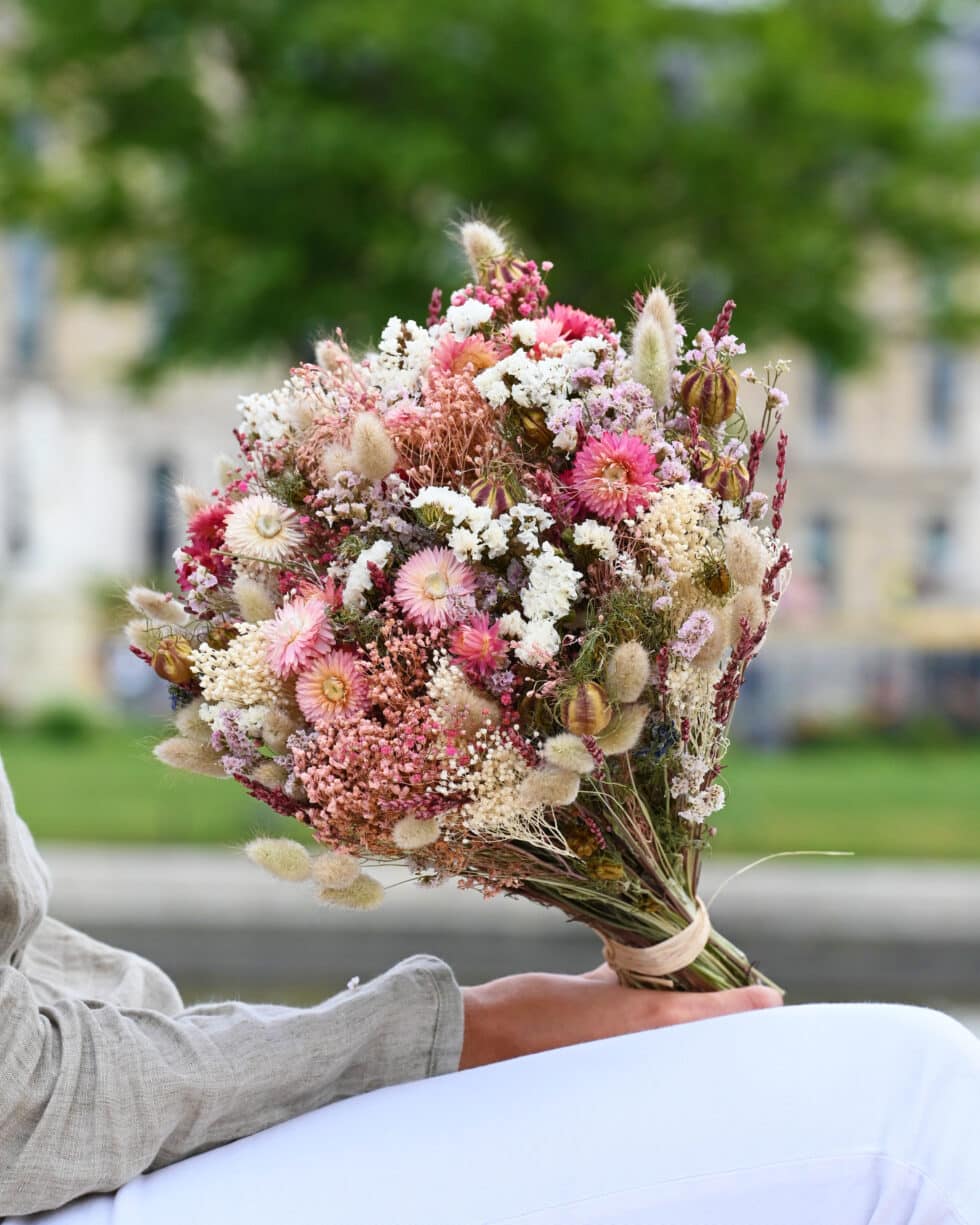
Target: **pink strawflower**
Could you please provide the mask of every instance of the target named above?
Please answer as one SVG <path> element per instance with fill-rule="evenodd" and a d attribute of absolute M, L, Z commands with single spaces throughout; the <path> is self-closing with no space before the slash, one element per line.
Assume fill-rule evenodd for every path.
<path fill-rule="evenodd" d="M 441 628 L 459 621 L 473 609 L 472 593 L 475 587 L 474 575 L 468 566 L 458 560 L 449 549 L 429 549 L 421 550 L 398 570 L 394 592 L 395 600 L 413 623 Z"/>
<path fill-rule="evenodd" d="M 453 632 L 450 645 L 453 656 L 462 666 L 470 679 L 482 679 L 501 668 L 507 657 L 508 647 L 499 634 L 498 622 L 491 622 L 487 614 L 479 614 Z"/>
<path fill-rule="evenodd" d="M 278 610 L 272 623 L 266 628 L 267 656 L 270 667 L 279 677 L 286 677 L 305 668 L 316 656 L 324 653 L 333 645 L 334 635 L 327 619 L 327 605 L 321 598 L 312 597 L 292 600 Z"/>
<path fill-rule="evenodd" d="M 432 363 L 435 368 L 451 375 L 460 375 L 469 371 L 473 376 L 496 364 L 500 356 L 495 346 L 478 333 L 460 340 L 448 333 L 436 345 L 432 354 Z"/>
<path fill-rule="evenodd" d="M 608 335 L 609 330 L 604 321 L 580 309 L 559 303 L 555 303 L 547 309 L 547 317 L 559 325 L 560 335 L 569 340 L 578 340 L 588 336 L 599 336 Z"/>
<path fill-rule="evenodd" d="M 588 511 L 608 521 L 631 516 L 647 502 L 649 494 L 660 487 L 654 475 L 658 462 L 649 448 L 638 436 L 629 433 L 617 434 L 605 431 L 599 439 L 590 438 L 578 453 L 568 480 L 581 505 Z"/>
<path fill-rule="evenodd" d="M 349 650 L 334 650 L 314 660 L 298 677 L 296 684 L 296 701 L 308 721 L 317 727 L 327 726 L 339 717 L 353 715 L 364 709 L 367 704 L 367 683 L 355 655 Z"/>

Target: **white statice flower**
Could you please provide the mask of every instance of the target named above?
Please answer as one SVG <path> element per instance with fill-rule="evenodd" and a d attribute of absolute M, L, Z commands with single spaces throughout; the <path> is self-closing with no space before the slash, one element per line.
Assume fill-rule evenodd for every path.
<path fill-rule="evenodd" d="M 478 562 L 482 560 L 483 554 L 483 544 L 480 534 L 464 527 L 458 527 L 451 531 L 447 539 L 448 546 L 461 561 L 469 561 Z"/>
<path fill-rule="evenodd" d="M 544 542 L 539 553 L 531 559 L 527 584 L 521 592 L 521 603 L 525 616 L 531 621 L 541 620 L 554 622 L 562 619 L 570 611 L 578 592 L 581 576 L 571 563 L 556 552 L 550 543 Z"/>
<path fill-rule="evenodd" d="M 579 546 L 592 549 L 601 558 L 609 562 L 615 562 L 619 555 L 615 540 L 615 535 L 612 528 L 595 520 L 587 519 L 575 526 L 573 534 L 574 543 Z"/>
<path fill-rule="evenodd" d="M 482 542 L 487 554 L 488 559 L 496 559 L 507 554 L 509 547 L 508 533 L 498 519 L 492 519 L 490 523 L 484 528 L 481 534 Z"/>
<path fill-rule="evenodd" d="M 661 488 L 637 519 L 634 530 L 636 538 L 658 561 L 657 571 L 647 579 L 649 594 L 669 595 L 678 625 L 696 608 L 702 605 L 707 597 L 696 578 L 708 557 L 719 550 L 721 542 L 718 532 L 718 504 L 711 492 L 696 482 Z"/>
<path fill-rule="evenodd" d="M 446 321 L 455 336 L 459 339 L 466 339 L 475 329 L 490 321 L 493 313 L 492 308 L 487 304 L 481 302 L 473 297 L 458 305 L 450 306 L 446 312 Z"/>
<path fill-rule="evenodd" d="M 522 319 L 514 322 L 510 325 L 510 335 L 517 343 L 526 347 L 532 347 L 537 341 L 537 326 L 536 321 L 528 319 Z"/>
<path fill-rule="evenodd" d="M 514 649 L 516 657 L 522 662 L 529 666 L 541 667 L 547 665 L 558 653 L 560 646 L 560 637 L 553 623 L 547 620 L 531 620 L 525 625 L 522 636 Z"/>
<path fill-rule="evenodd" d="M 201 721 L 211 727 L 218 723 L 222 714 L 229 712 L 233 713 L 242 731 L 248 735 L 257 738 L 261 737 L 265 721 L 271 708 L 266 704 L 260 704 L 242 707 L 234 706 L 227 702 L 203 703 L 199 707 L 199 716 Z"/>
<path fill-rule="evenodd" d="M 388 321 L 379 339 L 377 352 L 368 355 L 365 364 L 371 383 L 383 392 L 388 402 L 393 402 L 417 390 L 429 366 L 436 339 L 426 328 L 414 321 L 393 316 Z"/>
<path fill-rule="evenodd" d="M 577 340 L 570 343 L 561 356 L 561 360 L 570 373 L 574 373 L 579 370 L 596 367 L 600 353 L 604 352 L 607 347 L 607 342 L 604 336 L 589 336 Z"/>
<path fill-rule="evenodd" d="M 436 507 L 450 518 L 455 526 L 466 525 L 472 527 L 490 522 L 491 514 L 489 508 L 479 506 L 467 495 L 447 487 L 437 486 L 428 486 L 419 491 L 410 504 L 413 509 L 423 509 L 427 507 Z"/>
<path fill-rule="evenodd" d="M 553 524 L 553 517 L 541 508 L 530 503 L 517 503 L 497 519 L 503 531 L 510 535 L 529 552 L 536 552 L 540 547 L 539 534 Z"/>
<path fill-rule="evenodd" d="M 526 350 L 518 349 L 476 377 L 473 384 L 494 408 L 501 408 L 509 401 L 520 407 L 541 409 L 548 415 L 558 410 L 568 401 L 572 387 L 572 373 L 562 358 L 544 357 L 537 360 Z"/>
<path fill-rule="evenodd" d="M 392 550 L 392 544 L 385 540 L 378 540 L 359 554 L 351 567 L 344 587 L 342 599 L 343 605 L 346 609 L 363 610 L 366 606 L 366 593 L 374 586 L 368 567 L 371 563 L 383 569 Z"/>
<path fill-rule="evenodd" d="M 501 616 L 497 623 L 498 631 L 503 638 L 512 639 L 518 639 L 522 638 L 526 629 L 526 622 L 520 613 L 515 610 Z"/>
<path fill-rule="evenodd" d="M 709 817 L 723 808 L 725 803 L 725 794 L 722 786 L 716 783 L 710 785 L 702 791 L 688 797 L 684 806 L 676 813 L 680 819 L 685 820 L 692 824 L 700 825 Z"/>

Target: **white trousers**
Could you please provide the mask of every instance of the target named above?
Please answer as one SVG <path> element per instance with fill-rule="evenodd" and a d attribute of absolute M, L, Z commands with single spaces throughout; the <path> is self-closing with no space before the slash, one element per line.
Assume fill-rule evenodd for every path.
<path fill-rule="evenodd" d="M 980 1225 L 980 1043 L 954 1021 L 930 1010 L 888 1005 L 816 1005 L 744 1014 L 573 1047 L 353 1098 L 133 1181 L 113 1196 L 97 1196 L 41 1218 L 50 1225 L 490 1225 L 960 1225 Z"/>

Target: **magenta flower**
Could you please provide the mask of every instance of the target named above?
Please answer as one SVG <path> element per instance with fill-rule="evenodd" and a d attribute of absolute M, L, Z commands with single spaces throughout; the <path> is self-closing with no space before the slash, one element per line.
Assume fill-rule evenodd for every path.
<path fill-rule="evenodd" d="M 339 717 L 352 715 L 364 709 L 367 704 L 368 688 L 356 656 L 348 650 L 334 650 L 318 658 L 298 676 L 296 684 L 296 701 L 308 721 L 317 727 L 327 726 Z"/>
<path fill-rule="evenodd" d="M 449 549 L 430 549 L 421 551 L 407 561 L 398 571 L 394 591 L 395 600 L 411 622 L 441 628 L 457 622 L 473 610 L 474 575 L 468 566 L 458 560 Z"/>
<path fill-rule="evenodd" d="M 487 614 L 479 614 L 453 632 L 450 645 L 454 659 L 461 664 L 470 679 L 481 679 L 500 668 L 506 660 L 508 647 L 499 634 L 498 622 L 491 622 Z"/>
<path fill-rule="evenodd" d="M 605 432 L 599 439 L 590 438 L 577 455 L 568 480 L 580 503 L 585 509 L 603 519 L 614 520 L 631 516 L 646 503 L 650 494 L 659 488 L 654 473 L 658 463 L 649 448 L 637 435 Z"/>
<path fill-rule="evenodd" d="M 267 656 L 270 667 L 279 677 L 286 677 L 305 668 L 316 656 L 324 653 L 333 645 L 334 637 L 327 618 L 327 605 L 322 599 L 315 597 L 293 599 L 278 610 L 273 621 L 266 629 Z"/>
<path fill-rule="evenodd" d="M 599 336 L 608 335 L 608 326 L 600 319 L 580 309 L 555 302 L 547 311 L 548 319 L 557 323 L 564 338 L 571 340 L 582 339 L 587 336 Z"/>

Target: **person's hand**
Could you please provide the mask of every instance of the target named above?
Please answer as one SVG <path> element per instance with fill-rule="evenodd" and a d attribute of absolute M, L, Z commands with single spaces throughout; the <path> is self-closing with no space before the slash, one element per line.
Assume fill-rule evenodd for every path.
<path fill-rule="evenodd" d="M 464 990 L 464 1034 L 460 1070 L 567 1045 L 751 1010 L 774 1007 L 783 1003 L 779 992 L 759 985 L 711 993 L 645 990 L 622 987 L 608 965 L 580 976 L 539 973 L 517 974 Z"/>

